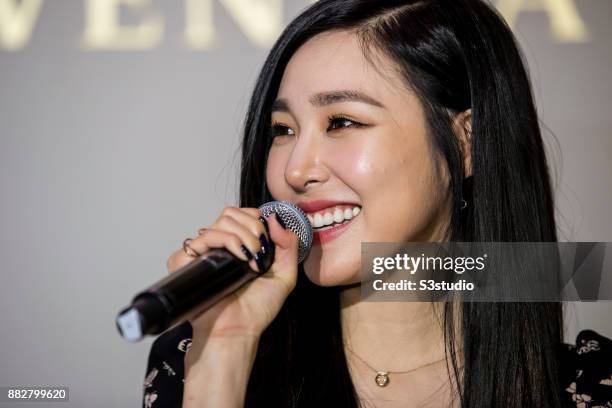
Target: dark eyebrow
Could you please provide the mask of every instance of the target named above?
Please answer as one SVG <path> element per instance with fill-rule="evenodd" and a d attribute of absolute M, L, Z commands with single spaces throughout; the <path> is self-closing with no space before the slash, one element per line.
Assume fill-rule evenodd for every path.
<path fill-rule="evenodd" d="M 345 102 L 360 102 L 369 104 L 381 108 L 385 108 L 384 105 L 375 99 L 362 92 L 354 90 L 338 90 L 336 91 L 326 92 L 313 95 L 309 100 L 311 104 L 318 107 L 327 106 L 331 104 Z M 281 98 L 274 101 L 271 108 L 271 112 L 281 111 L 282 112 L 290 112 L 288 102 L 284 99 Z"/>

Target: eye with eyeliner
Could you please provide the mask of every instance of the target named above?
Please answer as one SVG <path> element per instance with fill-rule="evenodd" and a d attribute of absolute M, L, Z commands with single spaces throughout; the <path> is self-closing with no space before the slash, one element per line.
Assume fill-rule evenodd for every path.
<path fill-rule="evenodd" d="M 365 127 L 366 125 L 348 117 L 343 115 L 332 115 L 328 117 L 329 125 L 330 123 L 330 128 L 328 128 L 328 131 L 335 130 L 337 130 L 351 127 L 356 128 Z M 339 128 L 331 128 L 332 125 L 336 123 L 345 123 L 346 125 L 347 121 L 351 123 L 351 125 L 345 126 L 343 126 Z"/>
<path fill-rule="evenodd" d="M 288 126 L 280 122 L 273 122 L 269 130 L 270 136 L 271 137 L 273 138 L 277 136 L 287 136 L 287 133 L 278 133 L 280 132 L 278 131 L 282 132 L 283 129 L 286 129 L 292 132 L 294 131 Z"/>
<path fill-rule="evenodd" d="M 348 128 L 360 128 L 368 126 L 348 117 L 343 115 L 332 115 L 328 117 L 329 127 L 328 125 L 327 131 L 331 131 L 340 130 Z M 280 122 L 273 121 L 270 130 L 270 137 L 283 136 L 290 136 L 294 134 L 293 129 L 289 126 Z M 344 124 L 344 126 L 337 127 L 338 124 Z M 291 132 L 291 134 L 287 134 L 287 132 Z"/>

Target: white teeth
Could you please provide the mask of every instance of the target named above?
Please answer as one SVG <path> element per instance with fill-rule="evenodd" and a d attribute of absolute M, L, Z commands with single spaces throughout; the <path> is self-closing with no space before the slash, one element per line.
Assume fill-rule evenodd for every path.
<path fill-rule="evenodd" d="M 328 213 L 325 213 L 323 217 L 323 224 L 327 226 L 327 225 L 331 225 L 334 222 L 332 214 Z"/>
<path fill-rule="evenodd" d="M 344 210 L 340 208 L 336 208 L 335 210 L 322 213 L 306 214 L 311 224 L 315 228 L 320 228 L 331 225 L 335 223 L 337 224 L 341 223 L 346 220 L 350 220 L 356 216 L 360 211 L 360 207 L 355 207 L 351 208 L 345 208 Z"/>
<path fill-rule="evenodd" d="M 344 215 L 343 211 L 338 208 L 334 211 L 333 217 L 333 221 L 337 223 L 344 221 Z"/>
<path fill-rule="evenodd" d="M 314 221 L 313 226 L 316 228 L 322 227 L 324 225 L 323 222 L 323 218 L 320 213 L 316 213 L 314 216 Z"/>

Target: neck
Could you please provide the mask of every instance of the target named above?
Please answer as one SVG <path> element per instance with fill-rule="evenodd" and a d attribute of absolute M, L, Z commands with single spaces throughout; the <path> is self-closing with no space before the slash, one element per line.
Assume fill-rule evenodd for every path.
<path fill-rule="evenodd" d="M 444 350 L 443 327 L 437 317 L 442 304 L 423 302 L 369 302 L 360 300 L 360 287 L 352 285 L 343 290 L 340 295 L 342 337 L 349 348 L 362 359 L 378 371 L 405 371 L 445 358 Z"/>

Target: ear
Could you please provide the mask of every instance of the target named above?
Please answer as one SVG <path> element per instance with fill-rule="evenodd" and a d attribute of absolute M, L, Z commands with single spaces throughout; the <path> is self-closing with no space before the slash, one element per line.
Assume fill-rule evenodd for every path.
<path fill-rule="evenodd" d="M 458 138 L 464 159 L 464 169 L 465 177 L 468 177 L 472 175 L 472 160 L 471 156 L 472 138 L 472 132 L 471 109 L 468 109 L 458 114 L 457 114 L 454 120 L 455 131 Z"/>

